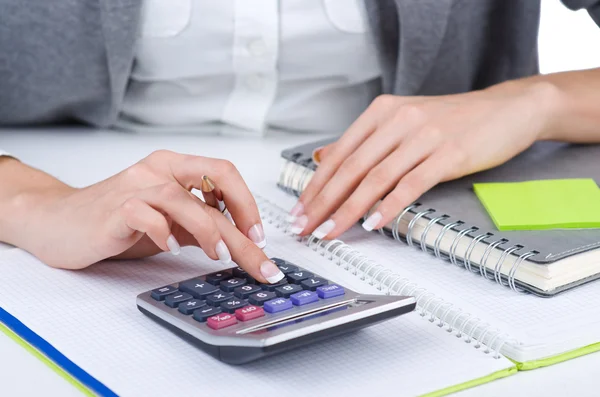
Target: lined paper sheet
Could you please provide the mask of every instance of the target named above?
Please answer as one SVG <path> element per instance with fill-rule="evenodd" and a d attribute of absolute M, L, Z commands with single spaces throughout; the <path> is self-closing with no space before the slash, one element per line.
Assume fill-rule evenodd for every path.
<path fill-rule="evenodd" d="M 595 343 L 600 341 L 597 326 L 600 321 L 600 283 L 592 282 L 551 298 L 543 298 L 528 294 L 520 294 L 480 276 L 414 248 L 377 233 L 367 233 L 357 225 L 341 237 L 345 242 L 369 257 L 374 258 L 382 265 L 391 269 L 401 277 L 405 277 L 466 312 L 470 313 L 513 337 L 517 341 L 504 347 L 503 353 L 518 361 L 525 361 L 537 358 L 547 357 Z"/>
<path fill-rule="evenodd" d="M 325 391 L 338 395 L 380 395 L 392 392 L 396 396 L 412 396 L 434 391 L 482 377 L 513 366 L 506 358 L 496 359 L 413 313 L 340 337 L 243 366 L 230 366 L 219 362 L 155 323 L 137 310 L 135 303 L 136 294 L 208 271 L 221 269 L 221 265 L 207 259 L 199 249 L 185 248 L 179 258 L 166 254 L 135 262 L 106 262 L 81 271 L 67 271 L 51 269 L 19 249 L 0 255 L 0 306 L 9 312 L 52 344 L 73 361 L 120 395 L 145 395 L 150 396 L 242 393 L 246 396 L 285 395 L 290 396 L 322 395 Z M 374 292 L 373 288 L 267 224 L 265 228 L 269 239 L 267 255 L 284 257 L 335 281 L 365 293 Z"/>

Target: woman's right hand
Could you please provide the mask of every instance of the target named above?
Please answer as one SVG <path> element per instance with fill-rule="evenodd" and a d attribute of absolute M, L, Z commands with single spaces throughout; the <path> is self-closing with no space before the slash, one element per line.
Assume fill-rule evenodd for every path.
<path fill-rule="evenodd" d="M 227 263 L 233 260 L 259 282 L 277 282 L 284 276 L 262 251 L 266 241 L 260 217 L 255 201 L 237 169 L 229 161 L 181 154 L 167 151 L 158 151 L 116 175 L 86 188 L 76 189 L 64 185 L 33 194 L 22 194 L 19 200 L 25 220 L 19 228 L 13 228 L 11 243 L 28 251 L 50 266 L 69 269 L 80 269 L 108 258 L 139 258 L 166 251 L 178 254 L 180 246 L 193 245 L 201 247 L 209 258 Z M 190 192 L 192 188 L 200 189 L 203 176 L 207 176 L 215 182 L 234 221 L 235 225 L 218 210 L 209 206 Z"/>

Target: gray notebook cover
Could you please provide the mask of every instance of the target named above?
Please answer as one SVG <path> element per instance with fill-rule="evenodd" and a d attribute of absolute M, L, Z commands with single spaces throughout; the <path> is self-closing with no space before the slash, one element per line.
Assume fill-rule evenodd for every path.
<path fill-rule="evenodd" d="M 538 251 L 536 255 L 527 260 L 540 264 L 548 264 L 563 258 L 600 247 L 600 229 L 570 229 L 539 231 L 498 231 L 487 212 L 475 194 L 472 187 L 474 183 L 487 182 L 514 182 L 530 180 L 573 178 L 593 178 L 600 186 L 600 145 L 576 145 L 553 142 L 538 142 L 529 149 L 501 166 L 438 185 L 423 195 L 417 202 L 421 205 L 411 212 L 417 213 L 431 208 L 436 211 L 422 218 L 429 219 L 445 214 L 451 217 L 438 223 L 443 225 L 458 221 L 465 222 L 460 228 L 478 227 L 477 234 L 490 233 L 494 235 L 487 239 L 488 243 L 504 238 L 508 241 L 497 248 L 505 249 L 514 245 L 520 245 L 524 247 L 515 253 L 519 255 L 528 251 Z M 317 165 L 312 162 L 313 149 L 333 141 L 328 139 L 284 150 L 281 157 L 315 170 Z"/>

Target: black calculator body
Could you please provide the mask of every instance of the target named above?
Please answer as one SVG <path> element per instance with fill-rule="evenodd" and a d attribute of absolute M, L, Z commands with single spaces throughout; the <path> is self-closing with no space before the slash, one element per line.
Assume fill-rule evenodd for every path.
<path fill-rule="evenodd" d="M 274 284 L 260 284 L 238 267 L 204 275 L 142 293 L 137 298 L 137 305 L 140 311 L 219 360 L 231 364 L 244 364 L 264 357 L 355 330 L 413 311 L 416 305 L 415 297 L 376 295 L 362 295 L 332 282 L 279 258 L 271 258 L 286 276 L 281 282 Z"/>

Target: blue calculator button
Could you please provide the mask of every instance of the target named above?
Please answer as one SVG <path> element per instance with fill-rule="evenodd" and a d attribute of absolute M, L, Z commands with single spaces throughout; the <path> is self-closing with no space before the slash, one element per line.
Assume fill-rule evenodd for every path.
<path fill-rule="evenodd" d="M 237 288 L 247 284 L 247 280 L 240 278 L 231 278 L 229 279 L 224 281 L 220 283 L 220 287 L 223 291 L 228 292 L 232 292 Z"/>
<path fill-rule="evenodd" d="M 310 277 L 300 282 L 300 284 L 303 288 L 307 290 L 314 291 L 319 287 L 324 286 L 322 285 L 327 285 L 328 281 L 322 278 L 318 277 Z"/>
<path fill-rule="evenodd" d="M 201 299 L 205 299 L 205 297 L 218 291 L 217 287 L 199 278 L 186 281 L 179 284 L 179 290 L 191 294 L 194 298 Z"/>
<path fill-rule="evenodd" d="M 254 305 L 261 306 L 267 301 L 271 300 L 277 297 L 275 293 L 276 292 L 266 291 L 262 291 L 253 294 L 249 296 L 248 300 L 250 304 Z"/>
<path fill-rule="evenodd" d="M 275 288 L 275 292 L 279 297 L 288 298 L 293 294 L 302 291 L 302 287 L 298 285 L 292 284 L 288 284 Z"/>
<path fill-rule="evenodd" d="M 310 277 L 313 277 L 313 274 L 303 270 L 299 271 L 298 271 L 290 273 L 286 275 L 289 282 L 295 284 L 299 284 L 304 280 Z"/>
<path fill-rule="evenodd" d="M 165 297 L 178 291 L 177 288 L 170 286 L 165 286 L 151 291 L 151 297 L 157 301 L 161 301 L 165 299 Z"/>
<path fill-rule="evenodd" d="M 291 300 L 292 303 L 297 306 L 300 306 L 319 301 L 319 297 L 318 297 L 317 293 L 316 293 L 312 291 L 301 291 L 303 292 L 298 292 L 290 296 Z"/>
<path fill-rule="evenodd" d="M 206 322 L 208 318 L 209 318 L 215 315 L 222 313 L 222 312 L 221 308 L 217 307 L 205 307 L 195 310 L 193 313 L 193 318 L 197 321 L 202 322 Z"/>
<path fill-rule="evenodd" d="M 292 302 L 288 299 L 281 298 L 278 298 L 271 300 L 264 303 L 264 310 L 270 313 L 275 313 L 287 310 L 292 308 L 293 307 Z"/>
<path fill-rule="evenodd" d="M 169 295 L 165 298 L 165 304 L 170 307 L 174 308 L 178 307 L 179 304 L 188 300 L 190 300 L 193 298 L 190 294 L 182 292 L 178 293 L 177 293 Z"/>
<path fill-rule="evenodd" d="M 315 290 L 320 298 L 325 299 L 331 298 L 344 295 L 345 293 L 344 288 L 336 284 L 329 284 L 331 285 L 327 285 L 319 287 Z"/>
<path fill-rule="evenodd" d="M 178 305 L 178 311 L 182 313 L 183 314 L 188 315 L 192 314 L 194 310 L 204 307 L 206 304 L 205 302 L 197 299 L 193 299 L 182 303 Z"/>

